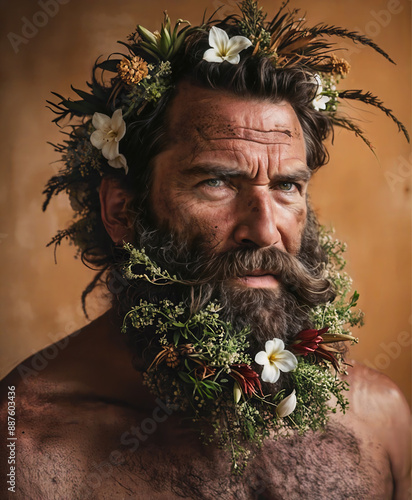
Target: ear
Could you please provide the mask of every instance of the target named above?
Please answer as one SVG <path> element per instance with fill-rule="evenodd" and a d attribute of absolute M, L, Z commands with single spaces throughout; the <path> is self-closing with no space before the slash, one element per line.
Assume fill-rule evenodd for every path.
<path fill-rule="evenodd" d="M 115 244 L 120 245 L 124 242 L 131 242 L 133 238 L 133 228 L 132 230 L 133 221 L 130 213 L 128 209 L 129 202 L 132 198 L 131 194 L 120 186 L 117 180 L 110 178 L 103 178 L 101 182 L 99 193 L 101 208 L 101 217 L 107 232 Z"/>

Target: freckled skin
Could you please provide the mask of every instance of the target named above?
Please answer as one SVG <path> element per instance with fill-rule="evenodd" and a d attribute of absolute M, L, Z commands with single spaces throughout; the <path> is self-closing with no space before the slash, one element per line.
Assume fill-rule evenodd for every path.
<path fill-rule="evenodd" d="M 183 84 L 169 112 L 170 128 L 173 132 L 169 147 L 152 161 L 154 171 L 151 197 L 157 223 L 171 228 L 186 235 L 189 227 L 191 238 L 202 234 L 216 253 L 245 245 L 260 248 L 273 246 L 295 255 L 299 249 L 306 216 L 306 194 L 310 172 L 306 164 L 306 154 L 302 131 L 298 119 L 291 106 L 287 102 L 274 103 L 267 101 L 239 99 L 228 94 L 194 87 L 189 90 Z"/>

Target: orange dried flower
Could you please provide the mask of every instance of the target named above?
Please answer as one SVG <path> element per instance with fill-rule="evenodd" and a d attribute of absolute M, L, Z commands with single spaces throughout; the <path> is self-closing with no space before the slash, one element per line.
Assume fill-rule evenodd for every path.
<path fill-rule="evenodd" d="M 127 58 L 123 58 L 117 66 L 119 77 L 128 85 L 136 84 L 138 83 L 147 76 L 149 72 L 147 62 L 139 56 L 134 56 L 131 60 Z"/>
<path fill-rule="evenodd" d="M 341 75 L 343 77 L 347 76 L 349 72 L 350 68 L 350 64 L 344 59 L 343 58 L 339 58 L 333 54 L 331 57 L 332 73 Z"/>

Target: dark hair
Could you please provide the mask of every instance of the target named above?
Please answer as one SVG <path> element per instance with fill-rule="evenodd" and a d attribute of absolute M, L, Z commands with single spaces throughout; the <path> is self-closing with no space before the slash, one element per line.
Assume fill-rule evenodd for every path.
<path fill-rule="evenodd" d="M 137 197 L 147 192 L 147 188 L 150 183 L 150 160 L 167 146 L 167 112 L 181 82 L 187 81 L 196 86 L 218 90 L 223 90 L 243 98 L 258 99 L 268 99 L 274 102 L 286 101 L 291 104 L 299 120 L 303 130 L 307 153 L 307 163 L 310 170 L 315 170 L 328 162 L 328 155 L 324 142 L 333 130 L 331 121 L 325 114 L 315 110 L 311 104 L 316 95 L 317 86 L 314 82 L 314 75 L 300 66 L 288 68 L 276 68 L 272 60 L 266 57 L 248 57 L 253 48 L 248 49 L 242 53 L 241 61 L 237 64 L 224 63 L 209 63 L 203 59 L 203 54 L 209 47 L 207 32 L 201 34 L 197 34 L 187 40 L 185 55 L 173 67 L 174 88 L 166 92 L 156 107 L 131 125 L 128 141 L 125 141 L 123 150 L 132 168 L 127 178 L 125 187 L 129 187 Z M 240 34 L 233 26 L 220 24 L 231 36 Z"/>
<path fill-rule="evenodd" d="M 150 220 L 148 197 L 151 181 L 151 160 L 167 147 L 168 137 L 167 122 L 167 113 L 182 81 L 186 81 L 196 86 L 229 92 L 246 99 L 268 99 L 274 102 L 287 101 L 293 107 L 302 127 L 306 146 L 308 167 L 312 170 L 316 170 L 327 162 L 328 154 L 323 143 L 333 129 L 330 119 L 325 115 L 315 110 L 312 105 L 317 89 L 312 73 L 299 66 L 288 68 L 276 68 L 272 60 L 266 57 L 250 57 L 253 47 L 242 52 L 240 64 L 220 63 L 210 63 L 202 59 L 204 52 L 209 48 L 208 31 L 193 34 L 187 39 L 185 52 L 173 65 L 173 86 L 163 94 L 156 106 L 149 104 L 136 121 L 128 125 L 128 132 L 120 147 L 121 152 L 126 156 L 129 169 L 127 176 L 109 167 L 103 174 L 116 178 L 122 187 L 132 193 L 133 199 L 129 207 L 131 212 L 135 214 L 137 220 Z M 83 294 L 83 303 L 85 297 L 96 285 L 103 273 L 122 258 L 122 252 L 117 249 L 105 231 L 100 215 L 100 207 L 96 194 L 92 216 L 96 219 L 93 234 L 89 234 L 89 246 L 82 251 L 82 261 L 101 270 Z M 240 34 L 235 26 L 219 24 L 231 36 Z M 113 102 L 112 106 L 114 110 L 117 104 Z"/>

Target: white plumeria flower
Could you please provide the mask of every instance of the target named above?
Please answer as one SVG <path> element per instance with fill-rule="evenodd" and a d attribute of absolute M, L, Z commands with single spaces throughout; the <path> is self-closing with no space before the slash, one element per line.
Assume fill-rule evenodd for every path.
<path fill-rule="evenodd" d="M 225 31 L 217 27 L 213 26 L 209 33 L 209 44 L 212 48 L 208 49 L 203 55 L 203 59 L 209 62 L 216 62 L 220 63 L 224 61 L 227 61 L 232 64 L 238 64 L 240 60 L 240 52 L 252 45 L 252 42 L 247 38 L 243 36 L 235 36 L 230 39 Z"/>
<path fill-rule="evenodd" d="M 315 73 L 314 78 L 315 81 L 313 83 L 317 85 L 317 91 L 315 99 L 311 102 L 316 111 L 322 110 L 326 110 L 326 104 L 330 101 L 330 97 L 325 95 L 320 95 L 323 91 L 322 81 L 319 75 Z"/>
<path fill-rule="evenodd" d="M 261 351 L 255 355 L 255 362 L 264 366 L 261 377 L 264 382 L 274 383 L 279 379 L 280 371 L 287 372 L 295 370 L 297 366 L 298 362 L 294 354 L 285 349 L 284 343 L 281 339 L 275 339 L 267 341 L 265 345 L 265 351 Z"/>
<path fill-rule="evenodd" d="M 276 412 L 279 417 L 283 418 L 289 415 L 295 410 L 297 402 L 296 396 L 296 392 L 294 389 L 291 394 L 290 394 L 282 400 L 276 408 Z"/>
<path fill-rule="evenodd" d="M 95 112 L 93 116 L 92 123 L 96 130 L 91 135 L 90 140 L 93 146 L 101 150 L 104 157 L 108 160 L 109 165 L 114 168 L 124 168 L 127 174 L 128 170 L 126 159 L 123 155 L 119 153 L 119 143 L 126 133 L 126 124 L 122 117 L 122 109 L 116 109 L 111 118 L 104 114 Z"/>

